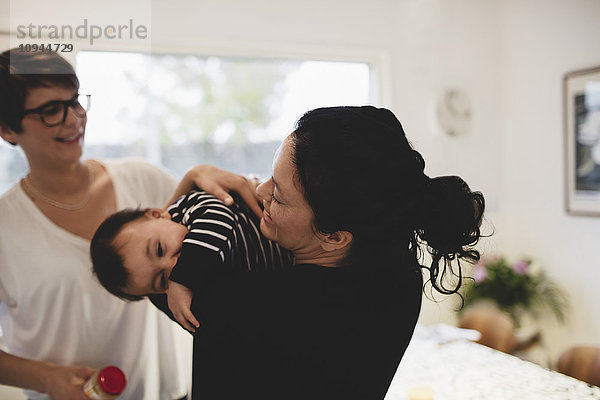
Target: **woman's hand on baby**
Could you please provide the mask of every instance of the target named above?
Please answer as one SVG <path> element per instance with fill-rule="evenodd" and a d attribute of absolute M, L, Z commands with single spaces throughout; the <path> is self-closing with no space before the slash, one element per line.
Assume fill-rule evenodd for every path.
<path fill-rule="evenodd" d="M 191 304 L 193 293 L 185 286 L 176 282 L 169 280 L 167 291 L 167 299 L 169 308 L 175 318 L 184 328 L 193 333 L 200 325 L 191 311 Z"/>
<path fill-rule="evenodd" d="M 168 204 L 170 204 L 180 196 L 187 193 L 196 187 L 213 195 L 221 200 L 227 205 L 231 205 L 234 201 L 229 192 L 234 190 L 258 217 L 262 217 L 262 211 L 259 205 L 261 201 L 256 194 L 256 190 L 257 183 L 255 179 L 249 179 L 241 175 L 235 174 L 218 168 L 211 165 L 198 165 L 191 168 L 184 176 L 176 190 L 175 194 Z"/>

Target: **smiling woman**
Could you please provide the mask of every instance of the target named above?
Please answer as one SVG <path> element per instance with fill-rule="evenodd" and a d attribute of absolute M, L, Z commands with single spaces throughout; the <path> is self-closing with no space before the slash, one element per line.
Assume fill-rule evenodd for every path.
<path fill-rule="evenodd" d="M 175 188 L 175 181 L 163 171 L 141 162 L 111 163 L 81 159 L 87 119 L 88 97 L 79 95 L 79 82 L 70 64 L 54 52 L 23 53 L 17 49 L 0 53 L 0 135 L 7 142 L 21 148 L 28 162 L 29 173 L 1 196 L 0 235 L 0 322 L 9 353 L 0 352 L 0 383 L 23 387 L 29 399 L 85 398 L 81 386 L 97 369 L 107 365 L 117 365 L 125 371 L 129 385 L 123 395 L 124 399 L 151 398 L 156 399 L 178 399 L 186 394 L 185 374 L 186 366 L 182 361 L 167 357 L 168 371 L 149 360 L 158 359 L 158 351 L 185 351 L 186 346 L 174 325 L 148 304 L 128 305 L 109 295 L 93 278 L 88 254 L 89 240 L 103 217 L 120 207 L 138 204 L 162 206 Z M 150 361 L 141 366 L 135 362 L 140 356 Z M 147 386 L 146 379 L 164 384 Z"/>
<path fill-rule="evenodd" d="M 274 158 L 272 177 L 256 189 L 265 206 L 260 226 L 263 235 L 291 251 L 295 260 L 292 268 L 265 274 L 223 274 L 201 282 L 202 290 L 194 292 L 193 309 L 201 324 L 195 338 L 194 398 L 331 399 L 383 399 L 411 337 L 420 311 L 423 281 L 422 270 L 427 271 L 434 288 L 443 293 L 453 293 L 459 288 L 455 285 L 448 287 L 443 277 L 461 272 L 460 261 L 476 261 L 480 255 L 473 247 L 479 239 L 484 203 L 481 193 L 471 191 L 463 180 L 454 176 L 430 178 L 424 174 L 425 160 L 411 146 L 400 123 L 390 110 L 366 106 L 321 108 L 308 112 L 301 117 L 292 133 L 284 140 Z M 430 265 L 420 265 L 424 244 L 432 256 Z"/>
<path fill-rule="evenodd" d="M 332 256 L 327 252 L 321 250 L 321 239 L 326 240 L 314 232 L 314 215 L 307 201 L 298 186 L 293 162 L 291 162 L 293 149 L 292 139 L 287 138 L 277 152 L 273 164 L 273 176 L 257 188 L 257 194 L 263 198 L 264 212 L 260 227 L 263 234 L 270 239 L 275 241 L 285 248 L 293 252 L 297 263 L 303 263 L 306 256 L 318 253 L 324 256 Z M 320 265 L 330 265 L 329 260 L 321 259 Z"/>
<path fill-rule="evenodd" d="M 0 54 L 0 135 L 4 141 L 20 148 L 25 155 L 30 172 L 0 197 L 0 322 L 6 347 L 10 353 L 0 351 L 0 383 L 25 388 L 28 399 L 86 399 L 81 386 L 96 370 L 107 365 L 117 365 L 126 373 L 128 385 L 121 399 L 173 400 L 186 396 L 190 371 L 185 359 L 178 355 L 189 353 L 190 343 L 180 329 L 146 301 L 128 304 L 110 295 L 92 276 L 89 255 L 89 240 L 102 220 L 117 209 L 136 206 L 159 207 L 167 203 L 176 186 L 176 181 L 165 172 L 147 163 L 135 161 L 109 162 L 81 159 L 87 123 L 84 100 L 79 95 L 79 81 L 71 65 L 55 52 L 25 53 L 13 48 Z M 209 169 L 198 168 L 187 175 L 192 181 L 200 177 L 216 191 L 228 197 L 218 180 L 211 179 Z M 232 188 L 243 193 L 248 190 L 242 177 L 234 176 Z M 191 186 L 191 181 L 183 180 L 183 187 Z"/>

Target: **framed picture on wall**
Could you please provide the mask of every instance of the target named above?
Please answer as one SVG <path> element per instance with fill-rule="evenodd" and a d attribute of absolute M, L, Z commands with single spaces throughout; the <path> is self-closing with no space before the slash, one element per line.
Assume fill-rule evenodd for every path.
<path fill-rule="evenodd" d="M 564 90 L 564 117 L 566 176 L 566 209 L 568 213 L 578 215 L 589 215 L 600 216 L 600 66 L 598 67 L 569 73 L 564 76 L 563 84 Z"/>

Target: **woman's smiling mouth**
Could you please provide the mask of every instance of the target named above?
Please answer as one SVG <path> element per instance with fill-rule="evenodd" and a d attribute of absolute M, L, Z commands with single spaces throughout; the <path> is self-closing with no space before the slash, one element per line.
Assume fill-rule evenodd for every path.
<path fill-rule="evenodd" d="M 62 143 L 70 143 L 78 141 L 83 137 L 83 133 L 78 133 L 78 134 L 66 137 L 57 137 L 55 140 Z"/>

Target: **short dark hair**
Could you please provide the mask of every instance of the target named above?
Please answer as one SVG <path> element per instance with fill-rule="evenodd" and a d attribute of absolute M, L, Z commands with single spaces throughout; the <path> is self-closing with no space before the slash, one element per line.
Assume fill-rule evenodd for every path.
<path fill-rule="evenodd" d="M 323 233 L 346 231 L 352 233 L 354 241 L 345 262 L 359 266 L 387 266 L 399 264 L 411 268 L 419 268 L 422 251 L 419 244 L 425 244 L 433 259 L 428 269 L 432 286 L 442 294 L 456 293 L 460 287 L 462 274 L 459 259 L 475 263 L 479 258 L 479 252 L 471 247 L 480 237 L 480 226 L 484 209 L 484 196 L 478 192 L 471 192 L 467 184 L 458 176 L 444 176 L 431 179 L 424 173 L 425 162 L 421 154 L 412 148 L 398 119 L 390 110 L 370 106 L 320 108 L 308 112 L 299 119 L 291 136 L 296 174 L 305 198 L 313 210 L 315 228 Z M 449 289 L 444 284 L 443 279 L 448 272 L 459 277 L 457 285 Z M 457 259 L 458 271 L 454 270 L 450 262 Z"/>
<path fill-rule="evenodd" d="M 79 81 L 71 64 L 56 52 L 49 51 L 41 52 L 26 52 L 16 48 L 4 51 L 0 55 L 0 94 L 0 121 L 16 133 L 22 132 L 22 126 L 21 122 L 24 115 L 24 106 L 26 97 L 30 89 L 42 87 L 59 86 L 79 90 Z"/>
<path fill-rule="evenodd" d="M 123 258 L 120 254 L 115 242 L 115 238 L 125 225 L 129 223 L 144 217 L 147 209 L 136 209 L 128 208 L 117 212 L 108 217 L 99 227 L 96 231 L 91 241 L 90 252 L 94 273 L 103 287 L 116 296 L 125 300 L 134 301 L 142 300 L 144 296 L 127 294 L 123 290 L 128 284 L 129 274 L 124 265 Z"/>

